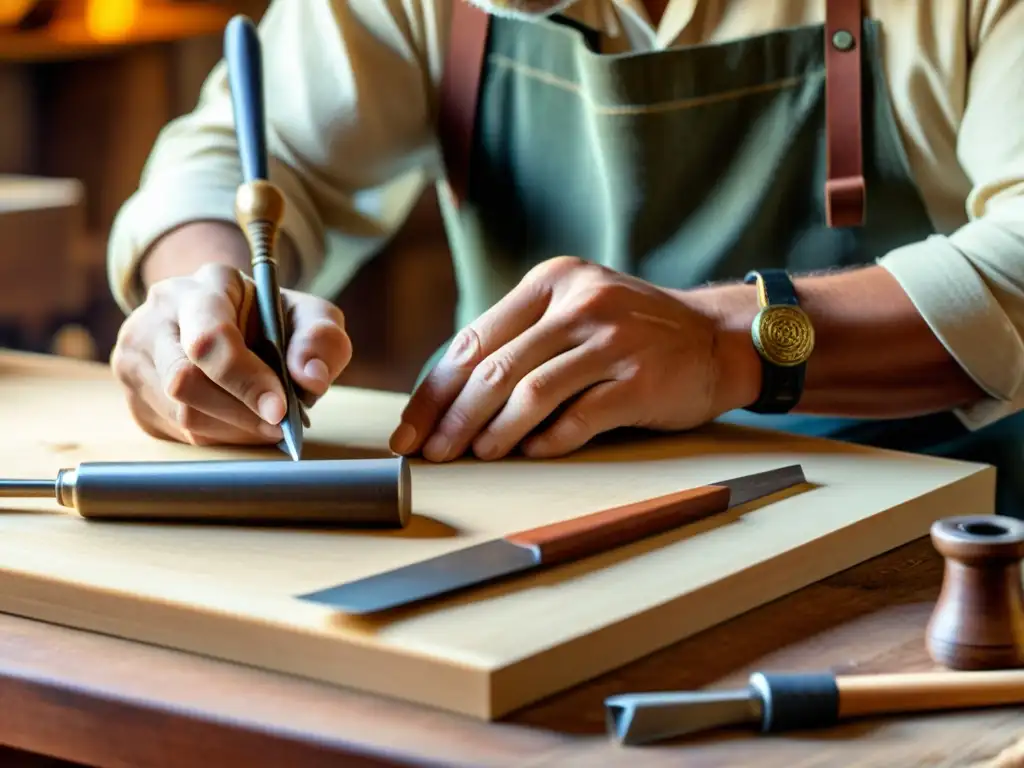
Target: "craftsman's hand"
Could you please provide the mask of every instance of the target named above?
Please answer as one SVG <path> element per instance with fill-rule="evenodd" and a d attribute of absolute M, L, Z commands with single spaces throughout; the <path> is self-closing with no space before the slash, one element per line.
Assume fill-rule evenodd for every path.
<path fill-rule="evenodd" d="M 145 301 L 124 321 L 111 357 L 112 370 L 125 389 L 132 414 L 141 427 L 152 435 L 200 445 L 274 443 L 282 438 L 279 425 L 286 410 L 283 388 L 273 371 L 248 348 L 259 327 L 252 282 L 235 268 L 210 263 L 189 276 L 167 278 L 152 285 Z M 291 334 L 285 362 L 297 385 L 305 390 L 307 406 L 324 393 L 351 359 L 351 346 L 340 309 L 317 297 L 283 289 L 282 299 Z"/>
<path fill-rule="evenodd" d="M 549 260 L 531 271 L 508 295 L 458 334 L 446 354 L 415 391 L 390 442 L 394 452 L 409 454 L 419 451 L 428 461 L 450 461 L 470 449 L 481 459 L 501 458 L 518 446 L 530 457 L 554 457 L 576 450 L 598 434 L 618 427 L 633 426 L 663 430 L 690 429 L 740 404 L 729 402 L 718 385 L 720 369 L 716 352 L 716 324 L 711 314 L 691 308 L 678 296 L 642 281 L 572 257 Z M 555 413 L 551 423 L 535 429 Z"/>

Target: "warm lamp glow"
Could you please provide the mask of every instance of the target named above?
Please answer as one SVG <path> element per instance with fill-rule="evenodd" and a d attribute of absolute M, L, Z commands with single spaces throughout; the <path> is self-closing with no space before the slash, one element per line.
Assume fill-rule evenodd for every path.
<path fill-rule="evenodd" d="M 118 40 L 127 38 L 139 14 L 140 0 L 88 0 L 85 15 L 86 28 L 91 36 L 99 40 Z"/>

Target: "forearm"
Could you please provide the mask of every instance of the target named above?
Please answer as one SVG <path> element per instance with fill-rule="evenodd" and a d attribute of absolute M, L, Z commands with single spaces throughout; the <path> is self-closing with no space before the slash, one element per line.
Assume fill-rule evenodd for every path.
<path fill-rule="evenodd" d="M 870 418 L 897 418 L 947 410 L 972 403 L 986 394 L 967 376 L 928 327 L 895 279 L 881 266 L 872 266 L 844 272 L 795 278 L 794 282 L 803 309 L 808 313 L 815 327 L 815 349 L 808 363 L 803 396 L 796 412 Z M 760 360 L 751 342 L 751 324 L 758 310 L 755 286 L 729 284 L 676 293 L 680 298 L 717 318 L 720 330 L 716 352 L 723 409 L 743 408 L 757 398 L 760 387 Z"/>
<path fill-rule="evenodd" d="M 241 230 L 234 225 L 216 221 L 198 221 L 178 227 L 160 238 L 143 258 L 140 265 L 140 278 L 144 290 L 163 279 L 190 275 L 203 265 L 211 263 L 223 264 L 237 268 L 247 273 L 251 272 L 251 255 L 248 243 Z M 298 266 L 294 248 L 287 237 L 281 236 L 277 243 L 278 277 L 282 285 L 287 287 L 293 284 L 297 276 Z"/>

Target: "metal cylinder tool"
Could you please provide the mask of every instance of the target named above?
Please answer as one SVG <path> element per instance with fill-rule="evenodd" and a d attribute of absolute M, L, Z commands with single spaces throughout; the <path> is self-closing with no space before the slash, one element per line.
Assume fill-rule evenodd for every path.
<path fill-rule="evenodd" d="M 163 462 L 88 462 L 59 471 L 55 479 L 0 480 L 0 497 L 54 497 L 60 505 L 76 510 L 83 518 L 97 520 L 221 521 L 260 524 L 318 524 L 345 527 L 404 528 L 411 514 L 411 475 L 405 457 L 373 459 L 284 461 L 276 460 L 250 460 Z"/>

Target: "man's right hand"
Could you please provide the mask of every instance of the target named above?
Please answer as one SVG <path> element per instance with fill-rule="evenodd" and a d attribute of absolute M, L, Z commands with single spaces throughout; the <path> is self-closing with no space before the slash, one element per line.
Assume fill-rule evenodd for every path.
<path fill-rule="evenodd" d="M 209 263 L 189 275 L 164 278 L 152 284 L 145 301 L 124 321 L 111 357 L 112 369 L 125 390 L 132 414 L 140 426 L 151 435 L 199 445 L 230 444 L 274 444 L 282 438 L 279 424 L 285 413 L 284 391 L 274 372 L 248 348 L 258 323 L 251 280 L 236 268 L 222 263 Z M 307 392 L 306 405 L 325 393 L 351 360 L 352 346 L 344 328 L 344 318 L 338 307 L 317 297 L 289 290 L 281 291 L 290 338 L 285 361 L 297 385 Z"/>

